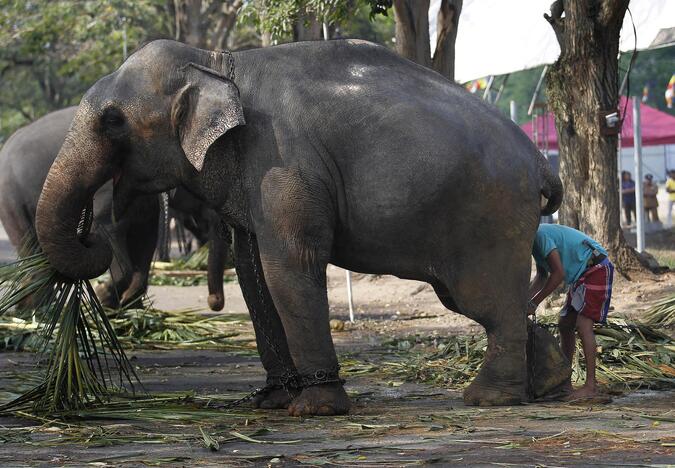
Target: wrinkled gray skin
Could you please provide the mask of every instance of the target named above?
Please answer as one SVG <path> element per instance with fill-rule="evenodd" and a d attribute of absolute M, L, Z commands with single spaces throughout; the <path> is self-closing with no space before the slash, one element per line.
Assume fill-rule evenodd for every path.
<path fill-rule="evenodd" d="M 235 228 L 235 263 L 250 310 L 259 317 L 254 321 L 262 360 L 270 379 L 290 369 L 306 375 L 338 366 L 330 333 L 325 270 L 329 262 L 354 271 L 396 276 L 430 282 L 445 306 L 479 322 L 487 331 L 489 343 L 484 366 L 464 394 L 466 403 L 484 405 L 515 404 L 526 400 L 526 307 L 532 243 L 540 214 L 540 195 L 549 198 L 544 214 L 558 209 L 563 189 L 538 151 L 516 125 L 490 107 L 432 71 L 408 61 L 382 47 L 362 41 L 334 41 L 298 43 L 235 53 L 236 81 L 226 79 L 227 59 L 223 54 L 195 49 L 172 41 L 154 41 L 137 51 L 114 73 L 101 79 L 84 95 L 72 128 L 45 184 L 38 207 L 37 230 L 40 243 L 55 267 L 71 277 L 92 277 L 105 270 L 111 259 L 108 245 L 92 237 L 85 246 L 75 238 L 79 212 L 96 190 L 114 175 L 120 175 L 114 191 L 116 209 L 122 210 L 137 190 L 152 194 L 181 185 L 214 208 Z M 347 413 L 350 402 L 340 382 L 305 387 L 290 401 L 285 391 L 270 391 L 257 403 L 263 407 L 287 407 L 291 415 Z"/>
<path fill-rule="evenodd" d="M 78 107 L 70 107 L 48 114 L 14 133 L 0 151 L 0 219 L 14 247 L 19 250 L 28 233 L 35 231 L 34 224 L 36 209 L 41 190 L 50 168 L 62 145 Z M 111 264 L 111 279 L 99 285 L 97 291 L 103 305 L 110 307 L 129 306 L 144 295 L 147 289 L 149 270 L 157 240 L 159 204 L 156 196 L 142 196 L 135 199 L 124 217 L 115 224 L 112 220 L 112 206 L 113 192 L 112 181 L 103 185 L 96 193 L 94 200 L 94 231 L 106 231 L 114 245 L 116 254 Z M 218 270 L 218 265 L 224 263 L 227 249 L 217 234 L 220 230 L 218 224 L 214 222 L 215 212 L 183 189 L 178 189 L 170 201 L 170 206 L 203 244 L 213 237 L 218 254 L 209 256 L 209 264 L 214 270 L 209 277 L 209 303 L 213 310 L 219 310 L 223 308 L 222 269 Z"/>

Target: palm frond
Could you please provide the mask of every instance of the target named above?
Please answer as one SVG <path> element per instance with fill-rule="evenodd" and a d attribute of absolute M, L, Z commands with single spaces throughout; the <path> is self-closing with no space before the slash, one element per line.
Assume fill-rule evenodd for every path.
<path fill-rule="evenodd" d="M 55 272 L 33 236 L 24 245 L 21 258 L 13 263 L 0 267 L 0 316 L 30 300 L 31 312 L 41 326 L 42 344 L 42 356 L 47 362 L 42 383 L 20 397 L 0 407 L 0 412 L 28 409 L 38 413 L 68 410 L 83 408 L 92 403 L 107 401 L 113 392 L 122 389 L 133 392 L 139 380 L 124 352 L 113 328 L 89 281 L 84 280 L 72 281 Z"/>
<path fill-rule="evenodd" d="M 653 326 L 657 326 L 669 328 L 675 326 L 675 294 L 661 300 L 645 313 L 644 318 L 645 322 Z"/>

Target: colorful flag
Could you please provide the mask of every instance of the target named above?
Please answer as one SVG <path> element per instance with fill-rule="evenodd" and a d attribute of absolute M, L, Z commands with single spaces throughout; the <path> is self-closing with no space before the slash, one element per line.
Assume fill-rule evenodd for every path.
<path fill-rule="evenodd" d="M 476 93 L 477 91 L 485 89 L 487 86 L 487 80 L 483 78 L 466 83 L 465 87 L 468 91 L 472 93 Z"/>
<path fill-rule="evenodd" d="M 665 94 L 665 98 L 667 105 L 668 108 L 671 109 L 673 108 L 673 101 L 675 97 L 675 74 L 673 74 L 668 84 Z"/>

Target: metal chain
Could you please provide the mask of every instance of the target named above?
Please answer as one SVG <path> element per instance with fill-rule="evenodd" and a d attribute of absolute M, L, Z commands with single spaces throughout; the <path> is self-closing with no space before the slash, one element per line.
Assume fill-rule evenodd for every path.
<path fill-rule="evenodd" d="M 278 348 L 276 343 L 269 337 L 265 331 L 265 325 L 270 325 L 269 318 L 265 313 L 266 322 L 264 325 L 259 318 L 253 306 L 250 310 L 252 320 L 258 324 L 260 329 L 261 334 L 266 343 L 276 356 L 284 371 L 284 375 L 279 377 L 277 385 L 279 385 L 287 392 L 289 396 L 293 396 L 290 391 L 291 388 L 298 388 L 300 383 L 298 378 L 297 371 L 286 366 L 283 355 Z M 267 306 L 262 283 L 260 280 L 259 268 L 257 258 L 255 254 L 254 247 L 253 233 L 248 229 L 249 257 L 252 265 L 257 287 L 258 296 L 263 310 L 267 310 Z"/>
<path fill-rule="evenodd" d="M 234 58 L 232 54 L 229 50 L 224 50 L 220 52 L 227 56 L 227 61 L 228 67 L 227 73 L 228 79 L 229 79 L 234 82 L 235 78 L 235 67 Z"/>
<path fill-rule="evenodd" d="M 170 248 L 171 244 L 170 239 L 170 235 L 169 205 L 169 195 L 167 192 L 163 192 L 160 194 L 163 214 L 163 224 L 161 228 L 163 232 L 162 244 L 161 248 L 160 257 L 166 257 L 159 259 L 163 261 L 170 256 Z"/>
<path fill-rule="evenodd" d="M 532 342 L 531 346 L 532 352 L 531 351 L 532 363 L 528 363 L 529 383 L 529 387 L 528 392 L 531 399 L 534 400 L 535 396 L 536 368 L 536 329 L 538 325 L 536 310 L 535 308 L 532 315 Z"/>

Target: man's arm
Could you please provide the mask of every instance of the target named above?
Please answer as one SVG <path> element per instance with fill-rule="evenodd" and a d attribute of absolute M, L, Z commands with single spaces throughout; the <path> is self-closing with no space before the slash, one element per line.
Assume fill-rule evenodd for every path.
<path fill-rule="evenodd" d="M 540 290 L 533 295 L 531 301 L 533 303 L 537 306 L 557 288 L 564 279 L 564 271 L 558 250 L 554 249 L 549 254 L 546 259 L 551 274 L 546 278 L 544 283 Z M 529 312 L 530 314 L 534 312 L 534 308 L 530 307 Z M 539 272 L 537 276 L 539 277 Z"/>
<path fill-rule="evenodd" d="M 535 277 L 530 284 L 529 288 L 528 297 L 532 297 L 543 288 L 546 281 L 548 277 L 548 272 L 542 268 L 537 265 L 536 269 L 537 271 Z"/>

